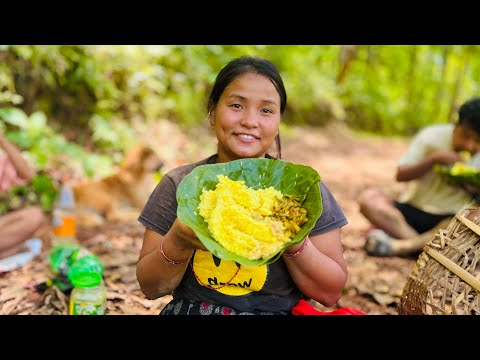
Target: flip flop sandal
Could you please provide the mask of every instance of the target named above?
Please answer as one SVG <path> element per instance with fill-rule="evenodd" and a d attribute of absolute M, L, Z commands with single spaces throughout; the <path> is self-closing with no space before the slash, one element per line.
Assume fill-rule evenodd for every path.
<path fill-rule="evenodd" d="M 366 239 L 365 245 L 365 249 L 368 255 L 373 256 L 386 257 L 392 255 L 392 244 L 393 238 L 383 231 L 384 230 L 376 229 L 369 233 Z"/>

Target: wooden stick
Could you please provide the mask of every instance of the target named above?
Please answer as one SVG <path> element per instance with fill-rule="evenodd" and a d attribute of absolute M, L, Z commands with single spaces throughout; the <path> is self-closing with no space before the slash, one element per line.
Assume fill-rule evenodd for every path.
<path fill-rule="evenodd" d="M 458 214 L 457 214 L 454 216 L 464 224 L 478 235 L 480 235 L 480 226 L 469 220 L 463 216 Z"/>
<path fill-rule="evenodd" d="M 478 280 L 471 274 L 449 259 L 440 253 L 433 249 L 427 246 L 425 246 L 423 250 L 429 255 L 455 274 L 471 286 L 478 292 L 480 292 L 480 281 Z"/>

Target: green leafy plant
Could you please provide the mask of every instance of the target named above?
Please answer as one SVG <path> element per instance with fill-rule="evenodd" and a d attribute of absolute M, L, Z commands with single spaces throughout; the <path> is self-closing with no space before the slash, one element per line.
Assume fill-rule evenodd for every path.
<path fill-rule="evenodd" d="M 62 135 L 56 133 L 48 124 L 46 116 L 43 112 L 34 112 L 29 116 L 22 110 L 17 108 L 9 107 L 7 108 L 0 108 L 0 118 L 14 130 L 8 131 L 4 130 L 7 138 L 22 149 L 28 150 L 24 156 L 39 168 L 42 169 L 49 167 L 58 167 L 59 163 L 71 168 L 81 168 L 87 177 L 110 175 L 113 171 L 113 162 L 110 156 L 106 155 L 91 153 L 87 151 L 81 146 L 75 143 L 69 141 Z"/>
<path fill-rule="evenodd" d="M 30 183 L 23 185 L 14 185 L 7 191 L 0 193 L 0 215 L 29 206 L 38 205 L 46 212 L 51 212 L 58 195 L 58 190 L 51 177 L 43 174 L 40 174 L 33 177 Z"/>
<path fill-rule="evenodd" d="M 183 179 L 178 188 L 176 195 L 178 204 L 177 215 L 180 220 L 193 229 L 200 240 L 208 250 L 218 257 L 225 260 L 233 260 L 243 265 L 250 266 L 258 266 L 276 261 L 286 247 L 301 242 L 308 234 L 321 214 L 323 209 L 319 186 L 320 176 L 313 168 L 280 160 L 261 158 L 263 159 L 241 159 L 226 163 L 203 165 L 197 167 Z M 256 260 L 252 260 L 227 250 L 213 238 L 204 219 L 199 213 L 198 208 L 202 191 L 215 189 L 218 182 L 217 175 L 226 175 L 232 180 L 243 180 L 247 186 L 253 189 L 265 188 L 272 186 L 283 194 L 295 196 L 308 213 L 308 221 L 302 225 L 301 230 L 285 244 L 279 252 L 267 257 Z"/>

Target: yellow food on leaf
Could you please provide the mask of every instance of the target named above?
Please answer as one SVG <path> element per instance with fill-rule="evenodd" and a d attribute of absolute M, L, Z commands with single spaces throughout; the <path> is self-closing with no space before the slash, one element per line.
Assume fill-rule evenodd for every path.
<path fill-rule="evenodd" d="M 469 151 L 463 150 L 465 151 L 460 151 L 459 154 L 462 159 L 463 162 L 469 161 L 471 158 L 471 153 Z"/>
<path fill-rule="evenodd" d="M 477 168 L 466 164 L 462 162 L 456 162 L 451 168 L 450 170 L 450 174 L 455 176 L 462 175 L 475 174 L 479 171 L 478 170 Z"/>
<path fill-rule="evenodd" d="M 217 175 L 219 182 L 214 190 L 204 190 L 200 196 L 199 213 L 204 218 L 213 237 L 227 250 L 252 260 L 268 257 L 279 251 L 290 238 L 300 230 L 300 225 L 307 221 L 306 212 L 296 201 L 284 196 L 281 192 L 272 187 L 255 190 L 246 186 L 242 180 L 234 181 L 223 175 Z M 292 215 L 288 218 L 280 216 L 280 211 L 288 208 Z"/>

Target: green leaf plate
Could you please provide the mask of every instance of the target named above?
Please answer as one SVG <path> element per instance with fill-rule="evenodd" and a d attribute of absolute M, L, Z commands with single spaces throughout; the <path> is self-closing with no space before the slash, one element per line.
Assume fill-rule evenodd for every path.
<path fill-rule="evenodd" d="M 453 184 L 459 184 L 457 185 L 468 184 L 473 185 L 480 188 L 480 171 L 457 174 L 452 174 L 451 171 L 452 166 L 436 164 L 433 170 L 440 174 L 448 181 Z"/>
<path fill-rule="evenodd" d="M 257 266 L 272 263 L 278 259 L 287 246 L 301 242 L 308 234 L 323 211 L 321 195 L 319 187 L 320 177 L 317 171 L 310 167 L 285 161 L 265 158 L 250 158 L 236 160 L 225 163 L 211 164 L 198 166 L 182 180 L 177 190 L 176 195 L 178 204 L 177 213 L 179 220 L 191 227 L 205 247 L 217 257 L 226 260 L 232 260 L 246 266 Z M 227 250 L 215 240 L 208 229 L 208 225 L 199 213 L 198 208 L 203 189 L 214 190 L 218 182 L 217 175 L 223 174 L 233 180 L 243 180 L 246 186 L 255 189 L 265 188 L 272 186 L 285 195 L 298 195 L 298 200 L 307 211 L 308 221 L 302 225 L 301 230 L 282 247 L 280 251 L 265 258 L 253 260 Z"/>

